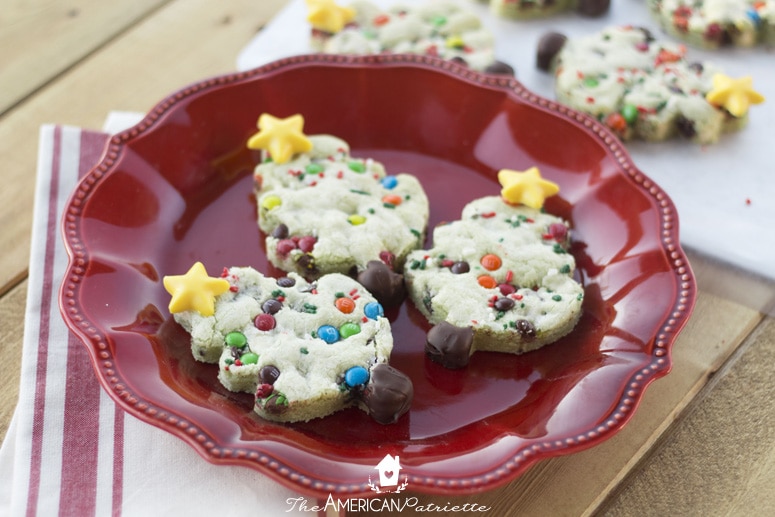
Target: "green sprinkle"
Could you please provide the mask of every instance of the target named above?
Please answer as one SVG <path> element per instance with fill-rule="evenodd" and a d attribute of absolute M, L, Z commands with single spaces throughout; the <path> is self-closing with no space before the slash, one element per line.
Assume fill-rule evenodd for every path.
<path fill-rule="evenodd" d="M 622 107 L 621 114 L 627 123 L 630 125 L 634 124 L 637 120 L 639 112 L 636 106 L 632 104 L 627 104 Z"/>
<path fill-rule="evenodd" d="M 562 296 L 560 295 L 554 295 L 553 297 L 552 295 L 552 300 L 558 302 L 562 300 Z"/>
<path fill-rule="evenodd" d="M 339 329 L 340 336 L 345 339 L 361 332 L 360 326 L 356 323 L 344 323 Z"/>
<path fill-rule="evenodd" d="M 334 298 L 340 298 L 345 297 L 345 296 L 344 292 L 336 292 L 334 296 L 336 297 Z"/>
<path fill-rule="evenodd" d="M 358 173 L 362 173 L 365 172 L 366 168 L 365 164 L 363 162 L 355 161 L 350 161 L 348 164 L 348 168 L 353 171 Z"/>
<path fill-rule="evenodd" d="M 324 171 L 324 166 L 318 163 L 309 163 L 305 168 L 305 173 L 307 174 L 314 175 L 319 174 Z"/>
<path fill-rule="evenodd" d="M 592 88 L 599 86 L 599 82 L 596 78 L 592 77 L 588 77 L 584 79 L 583 83 L 585 87 Z"/>
<path fill-rule="evenodd" d="M 411 264 L 410 265 L 410 269 L 415 270 L 421 267 L 421 262 L 417 260 L 413 260 Z"/>
<path fill-rule="evenodd" d="M 241 363 L 246 365 L 249 364 L 257 364 L 259 357 L 259 355 L 255 353 L 251 352 L 249 353 L 243 354 L 240 358 Z"/>
<path fill-rule="evenodd" d="M 303 347 L 299 349 L 301 354 L 305 355 L 309 354 L 309 350 L 307 348 Z"/>
<path fill-rule="evenodd" d="M 553 251 L 557 254 L 565 254 L 568 252 L 559 244 L 555 244 L 553 247 Z"/>
<path fill-rule="evenodd" d="M 224 360 L 225 364 L 230 366 L 234 364 L 234 360 L 230 358 L 228 358 Z"/>
<path fill-rule="evenodd" d="M 274 298 L 278 298 L 283 297 L 283 299 L 286 295 L 284 291 L 277 289 L 279 290 L 276 290 L 272 291 L 271 296 Z"/>
<path fill-rule="evenodd" d="M 247 344 L 247 339 L 245 335 L 241 332 L 237 331 L 229 332 L 225 337 L 225 344 L 230 347 L 240 348 L 244 348 Z"/>
<path fill-rule="evenodd" d="M 363 195 L 371 195 L 369 192 L 357 189 L 350 189 L 350 192 Z"/>
<path fill-rule="evenodd" d="M 580 301 L 583 299 L 583 293 L 579 293 L 577 296 L 577 300 Z"/>
<path fill-rule="evenodd" d="M 566 264 L 560 268 L 560 272 L 564 274 L 569 274 L 571 271 L 570 265 Z"/>
<path fill-rule="evenodd" d="M 315 305 L 309 303 L 305 303 L 302 307 L 302 312 L 304 312 L 310 314 L 316 314 L 317 308 Z"/>
<path fill-rule="evenodd" d="M 383 207 L 389 209 L 395 209 L 396 207 L 396 206 L 390 203 L 383 203 Z"/>
<path fill-rule="evenodd" d="M 415 229 L 410 229 L 410 231 L 415 237 L 419 239 L 422 235 L 421 232 Z"/>

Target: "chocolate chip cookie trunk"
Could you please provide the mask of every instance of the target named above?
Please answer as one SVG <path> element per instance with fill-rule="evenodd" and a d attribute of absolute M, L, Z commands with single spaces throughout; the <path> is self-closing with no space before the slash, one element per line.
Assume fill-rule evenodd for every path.
<path fill-rule="evenodd" d="M 213 314 L 204 315 L 195 310 L 185 310 L 173 316 L 190 333 L 192 354 L 197 360 L 217 364 L 219 380 L 229 391 L 255 393 L 255 412 L 264 419 L 280 422 L 305 421 L 322 417 L 351 406 L 359 406 L 381 423 L 392 423 L 410 408 L 413 392 L 410 379 L 396 371 L 386 378 L 382 369 L 387 366 L 393 345 L 391 329 L 382 307 L 364 287 L 348 276 L 337 274 L 326 275 L 310 283 L 294 273 L 278 279 L 266 277 L 253 269 L 233 267 L 223 272 L 222 278 L 229 283 L 229 289 L 215 297 Z"/>
<path fill-rule="evenodd" d="M 562 219 L 529 207 L 508 205 L 499 197 L 492 196 L 473 201 L 464 208 L 461 219 L 436 228 L 433 233 L 433 246 L 430 250 L 413 252 L 407 259 L 405 277 L 410 297 L 417 308 L 435 327 L 428 337 L 426 347 L 429 357 L 451 368 L 464 367 L 474 351 L 489 351 L 521 354 L 554 342 L 571 331 L 582 313 L 583 287 L 572 278 L 576 260 L 567 251 L 569 228 Z M 463 334 L 452 332 L 450 326 L 460 329 L 472 329 L 470 340 Z"/>

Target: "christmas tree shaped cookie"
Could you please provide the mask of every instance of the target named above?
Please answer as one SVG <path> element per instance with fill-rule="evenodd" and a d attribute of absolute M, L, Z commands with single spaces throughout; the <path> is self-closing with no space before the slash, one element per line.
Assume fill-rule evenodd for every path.
<path fill-rule="evenodd" d="M 280 279 L 268 278 L 251 268 L 234 267 L 223 271 L 219 278 L 208 277 L 202 264 L 198 263 L 186 274 L 164 277 L 164 283 L 171 295 L 170 310 L 179 324 L 190 333 L 192 354 L 196 360 L 217 364 L 219 380 L 229 391 L 255 393 L 255 412 L 264 419 L 281 422 L 305 421 L 325 416 L 351 406 L 358 406 L 380 423 L 391 424 L 409 410 L 413 396 L 412 380 L 387 364 L 394 344 L 390 326 L 381 306 L 362 285 L 347 276 L 336 274 L 326 275 L 311 283 L 292 273 Z"/>
<path fill-rule="evenodd" d="M 258 224 L 266 236 L 266 253 L 272 264 L 286 272 L 295 272 L 310 280 L 329 273 L 340 273 L 359 278 L 385 306 L 400 302 L 403 292 L 401 279 L 395 275 L 401 272 L 407 253 L 423 245 L 429 213 L 427 196 L 416 177 L 404 173 L 389 175 L 382 164 L 372 159 L 351 157 L 349 145 L 341 139 L 330 135 L 313 135 L 308 137 L 302 133 L 304 119 L 298 115 L 281 120 L 266 114 L 259 119 L 259 132 L 247 143 L 250 148 L 264 149 L 264 159 L 254 172 L 258 210 Z"/>
<path fill-rule="evenodd" d="M 476 199 L 463 208 L 461 219 L 435 228 L 432 249 L 414 251 L 408 257 L 405 272 L 408 291 L 414 304 L 433 325 L 427 337 L 426 351 L 430 358 L 450 368 L 465 367 L 474 351 L 492 351 L 518 354 L 533 350 L 555 341 L 572 331 L 582 313 L 583 288 L 573 277 L 576 261 L 568 251 L 569 227 L 562 219 L 544 212 L 541 207 L 545 198 L 558 192 L 557 185 L 542 178 L 536 167 L 524 172 L 504 170 L 498 174 L 503 187 L 501 195 Z"/>

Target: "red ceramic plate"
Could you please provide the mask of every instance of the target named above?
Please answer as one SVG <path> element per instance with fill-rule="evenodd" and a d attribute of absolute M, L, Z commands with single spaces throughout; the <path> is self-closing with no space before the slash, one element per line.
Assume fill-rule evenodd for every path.
<path fill-rule="evenodd" d="M 255 70 L 211 79 L 181 90 L 160 103 L 136 126 L 110 139 L 102 161 L 82 181 L 67 206 L 63 230 L 71 259 L 60 301 L 64 318 L 90 351 L 97 376 L 108 393 L 130 414 L 179 436 L 212 463 L 253 467 L 304 494 L 358 496 L 373 494 L 368 483 L 376 465 L 387 453 L 398 455 L 411 491 L 460 494 L 493 488 L 517 477 L 538 460 L 582 450 L 611 437 L 629 420 L 649 383 L 670 371 L 672 344 L 692 311 L 697 287 L 678 239 L 678 217 L 669 196 L 634 166 L 620 142 L 597 122 L 527 91 L 513 78 L 481 75 L 454 64 L 417 56 L 380 56 L 372 57 L 302 56 L 279 61 Z M 463 371 L 449 371 L 426 359 L 423 350 L 426 322 L 408 302 L 391 314 L 396 344 L 391 363 L 412 377 L 416 394 L 412 410 L 396 424 L 382 427 L 356 408 L 304 424 L 280 425 L 263 421 L 252 413 L 252 395 L 228 393 L 216 379 L 216 368 L 192 360 L 187 335 L 169 316 L 162 276 L 185 272 L 194 261 L 202 261 L 211 273 L 233 265 L 250 265 L 271 274 L 255 218 L 251 171 L 259 157 L 245 146 L 262 111 L 285 117 L 298 112 L 306 117 L 305 133 L 332 133 L 350 142 L 355 155 L 380 159 L 391 173 L 406 171 L 418 175 L 430 197 L 432 225 L 457 218 L 466 202 L 500 191 L 495 176 L 500 168 L 523 170 L 535 165 L 562 188 L 559 196 L 549 199 L 546 209 L 568 219 L 574 227 L 572 247 L 586 291 L 583 316 L 576 330 L 560 342 L 521 357 L 479 352 Z"/>

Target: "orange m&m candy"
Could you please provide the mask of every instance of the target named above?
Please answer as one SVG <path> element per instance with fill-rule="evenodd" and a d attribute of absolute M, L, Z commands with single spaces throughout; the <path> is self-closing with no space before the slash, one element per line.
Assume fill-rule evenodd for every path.
<path fill-rule="evenodd" d="M 355 302 L 350 298 L 344 297 L 340 297 L 335 300 L 335 305 L 338 310 L 346 314 L 352 313 L 355 308 Z"/>
<path fill-rule="evenodd" d="M 501 267 L 502 263 L 501 259 L 497 255 L 491 254 L 485 254 L 480 260 L 481 265 L 488 271 L 493 271 L 498 269 Z"/>
<path fill-rule="evenodd" d="M 498 285 L 497 281 L 492 277 L 488 275 L 482 275 L 477 278 L 479 285 L 487 289 L 494 288 Z"/>

